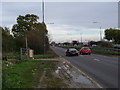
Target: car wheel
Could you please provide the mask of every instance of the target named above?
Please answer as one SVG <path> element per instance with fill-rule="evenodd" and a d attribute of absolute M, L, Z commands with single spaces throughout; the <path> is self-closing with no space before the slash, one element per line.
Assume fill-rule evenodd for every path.
<path fill-rule="evenodd" d="M 70 56 L 70 54 L 68 53 L 66 53 L 66 56 Z"/>
<path fill-rule="evenodd" d="M 66 56 L 68 56 L 68 53 L 66 53 Z"/>

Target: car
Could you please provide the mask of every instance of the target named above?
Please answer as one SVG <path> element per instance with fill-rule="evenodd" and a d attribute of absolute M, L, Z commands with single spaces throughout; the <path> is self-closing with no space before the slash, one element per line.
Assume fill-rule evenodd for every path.
<path fill-rule="evenodd" d="M 91 51 L 89 47 L 82 47 L 79 52 L 81 54 L 89 54 L 90 56 L 91 52 Z"/>
<path fill-rule="evenodd" d="M 117 44 L 113 46 L 115 47 L 113 48 L 120 49 L 120 44 Z"/>
<path fill-rule="evenodd" d="M 79 55 L 79 51 L 74 48 L 70 48 L 66 50 L 66 56 L 69 56 L 73 55 L 78 56 Z"/>
<path fill-rule="evenodd" d="M 96 44 L 92 44 L 92 47 L 96 47 L 97 45 Z"/>

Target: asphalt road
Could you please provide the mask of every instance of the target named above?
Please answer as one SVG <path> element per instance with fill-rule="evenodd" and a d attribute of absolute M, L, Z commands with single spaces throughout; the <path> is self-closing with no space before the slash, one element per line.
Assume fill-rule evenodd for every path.
<path fill-rule="evenodd" d="M 87 74 L 87 75 L 93 79 L 104 88 L 118 88 L 118 57 L 107 56 L 94 54 L 88 55 L 71 56 L 68 56 L 70 57 L 65 56 L 65 53 L 66 49 L 58 47 L 52 47 L 52 48 L 56 53 L 70 62 L 79 69 L 83 72 Z"/>

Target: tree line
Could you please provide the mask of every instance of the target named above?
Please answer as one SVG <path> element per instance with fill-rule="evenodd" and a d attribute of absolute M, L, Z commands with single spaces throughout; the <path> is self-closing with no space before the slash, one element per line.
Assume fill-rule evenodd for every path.
<path fill-rule="evenodd" d="M 109 28 L 111 29 L 106 29 L 105 32 L 105 39 L 109 40 L 108 41 L 112 40 L 115 44 L 120 44 L 120 30 L 119 29 L 115 29 Z"/>
<path fill-rule="evenodd" d="M 19 52 L 20 50 L 20 48 L 25 48 L 26 46 L 25 40 L 27 37 L 28 48 L 29 48 L 33 49 L 35 54 L 41 54 L 46 52 L 49 48 L 49 42 L 48 31 L 46 26 L 44 22 L 42 23 L 38 22 L 39 18 L 37 15 L 31 14 L 27 14 L 23 16 L 21 15 L 19 15 L 16 20 L 16 24 L 13 25 L 11 30 L 9 28 L 5 27 L 0 27 L 0 29 L 2 32 L 2 52 L 4 53 L 15 52 Z M 105 32 L 105 37 L 103 37 L 109 41 L 110 40 L 111 40 L 116 44 L 120 44 L 120 31 L 119 29 L 115 29 L 109 28 L 111 29 L 106 29 Z M 9 32 L 11 31 L 11 33 Z"/>
<path fill-rule="evenodd" d="M 48 31 L 44 22 L 42 23 L 38 22 L 39 18 L 37 15 L 31 14 L 27 14 L 24 16 L 19 15 L 16 20 L 17 22 L 17 23 L 13 25 L 12 30 L 11 29 L 12 34 L 10 34 L 10 29 L 5 27 L 6 28 L 0 27 L 0 30 L 2 30 L 2 49 L 3 53 L 14 52 L 19 52 L 20 50 L 20 48 L 24 48 L 26 47 L 26 43 L 25 41 L 27 37 L 28 48 L 33 49 L 35 54 L 41 54 L 46 52 L 49 48 L 49 39 L 47 33 L 48 35 Z"/>
<path fill-rule="evenodd" d="M 107 39 L 108 41 L 112 40 L 112 42 L 100 41 L 91 41 L 89 42 L 91 46 L 92 45 L 94 44 L 104 47 L 111 47 L 109 48 L 114 47 L 114 44 L 120 44 L 120 30 L 119 29 L 115 29 L 109 28 L 111 29 L 106 29 L 105 31 L 105 35 L 104 39 Z"/>

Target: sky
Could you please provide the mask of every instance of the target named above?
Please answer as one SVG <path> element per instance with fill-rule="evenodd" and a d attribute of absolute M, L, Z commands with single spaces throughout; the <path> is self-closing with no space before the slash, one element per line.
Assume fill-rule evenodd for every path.
<path fill-rule="evenodd" d="M 100 40 L 100 28 L 101 26 L 102 37 L 104 37 L 104 30 L 108 28 L 118 28 L 118 2 L 95 2 L 47 2 L 46 0 L 45 5 L 45 23 L 46 23 L 49 34 L 50 40 L 58 42 L 63 42 L 67 41 L 71 42 L 73 40 L 77 40 L 81 41 L 81 36 L 83 41 L 85 42 L 93 40 L 97 41 Z M 41 2 L 30 2 L 32 1 L 26 2 L 9 2 L 9 0 L 6 0 L 1 2 L 0 4 L 0 8 L 2 5 L 2 10 L 0 14 L 0 21 L 2 21 L 2 26 L 5 27 L 5 26 L 10 28 L 10 30 L 15 23 L 16 25 L 16 19 L 19 15 L 32 14 L 38 15 L 40 18 L 39 22 L 42 22 L 42 15 Z M 97 22 L 98 23 L 93 23 L 93 22 Z"/>

